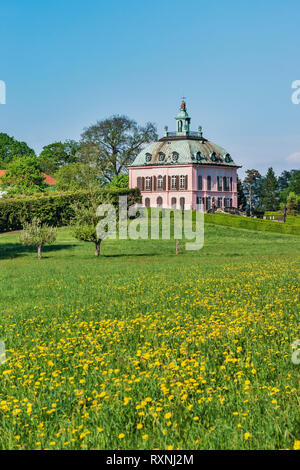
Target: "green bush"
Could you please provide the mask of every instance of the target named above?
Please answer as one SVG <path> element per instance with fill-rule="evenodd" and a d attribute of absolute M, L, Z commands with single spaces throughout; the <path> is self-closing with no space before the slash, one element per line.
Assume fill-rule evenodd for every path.
<path fill-rule="evenodd" d="M 88 191 L 75 191 L 77 192 L 53 193 L 49 194 L 24 197 L 4 198 L 0 199 L 0 232 L 6 232 L 21 229 L 24 223 L 32 221 L 36 217 L 43 223 L 52 226 L 61 226 L 68 225 L 70 221 L 74 216 L 74 205 L 77 203 L 85 203 L 88 199 Z M 112 189 L 108 190 L 99 190 L 99 204 L 103 198 L 111 197 L 113 203 L 118 204 L 118 197 L 122 195 L 127 195 L 129 205 L 140 201 L 140 191 L 137 189 Z"/>
<path fill-rule="evenodd" d="M 293 225 L 274 221 L 270 221 L 256 218 L 244 217 L 236 215 L 224 214 L 205 214 L 205 222 L 215 224 L 222 225 L 251 230 L 273 232 L 284 234 L 300 235 L 300 225 Z"/>

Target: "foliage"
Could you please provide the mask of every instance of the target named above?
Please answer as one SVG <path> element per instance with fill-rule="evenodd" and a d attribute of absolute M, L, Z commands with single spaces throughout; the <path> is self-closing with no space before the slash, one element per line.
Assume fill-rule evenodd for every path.
<path fill-rule="evenodd" d="M 47 256 L 42 263 L 37 262 L 25 248 L 17 243 L 17 234 L 0 235 L 1 280 L 0 285 L 2 338 L 5 342 L 9 360 L 0 368 L 0 449 L 43 449 L 198 449 L 292 449 L 299 438 L 298 413 L 299 366 L 291 363 L 292 344 L 299 336 L 297 265 L 299 257 L 299 237 L 249 231 L 207 224 L 204 248 L 198 252 L 185 251 L 176 257 L 174 240 L 107 240 L 103 242 L 101 264 L 90 256 L 89 245 L 75 240 L 67 229 L 59 229 L 56 245 L 43 248 Z"/>
<path fill-rule="evenodd" d="M 257 218 L 244 217 L 236 215 L 216 213 L 217 214 L 204 214 L 204 219 L 206 223 L 210 223 L 220 225 L 222 225 L 256 231 L 273 232 L 284 234 L 300 235 L 300 226 L 295 224 L 286 224 L 278 222 L 270 221 Z"/>
<path fill-rule="evenodd" d="M 93 242 L 95 245 L 95 256 L 99 256 L 100 252 L 100 247 L 102 240 L 99 236 L 96 229 L 97 225 L 99 221 L 99 217 L 97 214 L 97 210 L 100 203 L 110 203 L 112 202 L 110 198 L 102 198 L 100 201 L 98 195 L 94 193 L 90 193 L 87 201 L 82 203 L 78 203 L 74 205 L 74 217 L 71 222 L 72 226 L 72 230 L 74 237 L 80 240 L 87 242 Z"/>
<path fill-rule="evenodd" d="M 23 229 L 20 235 L 20 242 L 23 244 L 36 247 L 38 250 L 38 258 L 41 259 L 41 250 L 44 245 L 47 244 L 49 245 L 54 243 L 56 239 L 56 228 L 49 226 L 45 224 L 41 224 L 41 221 L 37 218 L 33 218 L 32 222 L 28 223 L 24 223 Z"/>
<path fill-rule="evenodd" d="M 238 208 L 243 211 L 246 210 L 247 202 L 246 196 L 245 196 L 242 183 L 240 179 L 238 177 L 237 179 L 237 186 L 238 204 Z"/>
<path fill-rule="evenodd" d="M 35 152 L 24 142 L 17 141 L 14 137 L 11 137 L 4 133 L 0 133 L 0 169 L 4 169 L 7 168 L 7 165 L 17 158 L 28 156 L 32 157 L 35 156 Z"/>
<path fill-rule="evenodd" d="M 144 145 L 158 138 L 155 127 L 153 123 L 147 123 L 145 127 L 138 126 L 136 122 L 130 119 L 126 116 L 115 115 L 107 119 L 100 121 L 86 129 L 84 131 L 81 137 L 81 159 L 86 163 L 93 164 L 97 166 L 106 180 L 111 181 L 115 175 L 119 175 L 125 172 L 128 166 L 134 159 Z"/>
<path fill-rule="evenodd" d="M 53 175 L 62 167 L 68 164 L 77 162 L 80 154 L 80 144 L 73 140 L 68 140 L 65 142 L 55 142 L 44 147 L 39 156 L 40 165 L 43 171 L 48 174 Z"/>
<path fill-rule="evenodd" d="M 0 186 L 2 190 L 6 191 L 8 195 L 21 194 L 31 194 L 37 192 L 44 192 L 48 187 L 45 181 L 44 175 L 35 156 L 25 156 L 23 157 L 17 157 L 9 164 L 5 173 L 2 177 Z"/>
<path fill-rule="evenodd" d="M 243 186 L 244 192 L 246 196 L 248 205 L 249 213 L 252 217 L 255 211 L 255 205 L 257 207 L 260 194 L 262 178 L 257 169 L 246 170 L 246 176 L 244 180 L 244 184 Z"/>
<path fill-rule="evenodd" d="M 300 195 L 296 195 L 294 192 L 290 192 L 287 198 L 287 214 L 294 216 L 298 214 L 300 214 Z"/>
<path fill-rule="evenodd" d="M 109 184 L 108 187 L 113 188 L 129 188 L 129 178 L 128 174 L 119 174 L 121 175 L 116 175 Z"/>
<path fill-rule="evenodd" d="M 56 183 L 56 189 L 64 191 L 75 190 L 86 190 L 91 191 L 104 186 L 105 181 L 98 168 L 94 166 L 89 165 L 85 163 L 78 162 L 76 163 L 72 163 L 61 167 L 55 175 Z"/>
<path fill-rule="evenodd" d="M 54 226 L 68 225 L 74 216 L 74 204 L 79 203 L 83 203 L 88 200 L 89 191 L 82 191 L 58 193 L 44 194 L 26 197 L 0 198 L 0 232 L 5 232 L 22 228 L 23 223 L 31 221 L 33 217 L 37 217 L 44 223 Z M 104 189 L 100 189 L 98 193 L 100 201 L 104 196 L 112 198 L 114 204 L 117 205 L 119 196 L 126 195 L 128 198 L 128 204 L 131 205 L 136 202 L 140 202 L 140 191 L 137 189 L 112 189 L 108 190 Z"/>
<path fill-rule="evenodd" d="M 261 193 L 260 202 L 263 210 L 271 211 L 275 211 L 279 209 L 279 191 L 277 179 L 274 172 L 272 166 L 268 170 L 263 182 Z"/>
<path fill-rule="evenodd" d="M 282 172 L 278 179 L 278 183 L 280 192 L 280 201 L 285 204 L 287 203 L 287 198 L 290 192 L 294 192 L 296 195 L 300 196 L 300 170 L 297 170 L 293 169 L 295 170 L 286 171 Z"/>

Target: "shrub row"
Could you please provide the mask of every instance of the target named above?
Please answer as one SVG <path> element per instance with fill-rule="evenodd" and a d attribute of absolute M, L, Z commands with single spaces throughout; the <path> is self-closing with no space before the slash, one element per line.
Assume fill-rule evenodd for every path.
<path fill-rule="evenodd" d="M 29 222 L 35 217 L 39 218 L 42 222 L 52 226 L 63 226 L 68 224 L 74 215 L 73 205 L 77 203 L 85 203 L 88 199 L 88 191 L 75 191 L 77 192 L 54 193 L 50 193 L 46 195 L 42 195 L 26 197 L 4 198 L 0 199 L 0 232 L 6 232 L 21 229 L 24 222 Z M 114 204 L 118 204 L 118 198 L 123 195 L 127 195 L 129 205 L 140 201 L 140 191 L 137 189 L 112 189 L 108 190 L 98 190 L 99 202 L 104 196 L 109 196 Z"/>
<path fill-rule="evenodd" d="M 300 235 L 300 225 L 291 225 L 291 224 L 274 221 L 270 221 L 256 218 L 244 217 L 236 215 L 224 214 L 205 214 L 205 222 L 215 224 L 229 226 L 236 228 L 241 228 L 251 230 L 273 232 L 284 234 Z"/>

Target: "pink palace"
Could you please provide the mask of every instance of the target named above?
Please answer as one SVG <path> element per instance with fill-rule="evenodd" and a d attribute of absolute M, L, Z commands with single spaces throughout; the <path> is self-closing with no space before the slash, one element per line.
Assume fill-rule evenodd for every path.
<path fill-rule="evenodd" d="M 129 184 L 130 188 L 138 187 L 141 191 L 143 205 L 147 207 L 159 207 L 173 209 L 200 209 L 206 212 L 213 209 L 237 208 L 237 170 L 239 166 L 235 164 L 231 156 L 227 151 L 203 137 L 201 127 L 195 132 L 190 131 L 190 118 L 186 110 L 186 102 L 182 101 L 179 113 L 176 118 L 176 132 L 169 132 L 166 126 L 164 137 L 144 148 L 138 155 L 129 168 Z"/>

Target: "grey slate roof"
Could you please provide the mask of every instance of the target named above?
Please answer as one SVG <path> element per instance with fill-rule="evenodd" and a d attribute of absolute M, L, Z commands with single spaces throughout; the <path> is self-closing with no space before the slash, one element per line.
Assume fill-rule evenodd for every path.
<path fill-rule="evenodd" d="M 235 163 L 228 152 L 223 148 L 203 138 L 197 138 L 189 136 L 187 137 L 165 137 L 149 145 L 142 150 L 131 165 L 132 167 L 139 166 L 160 165 L 171 164 L 178 165 L 185 164 L 222 165 L 237 167 Z"/>

